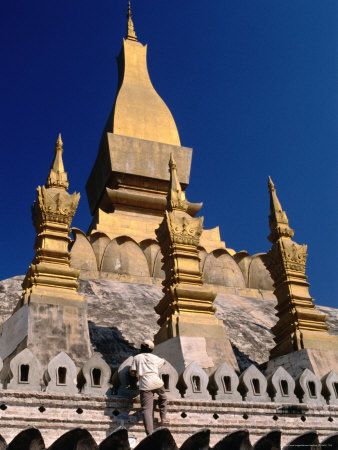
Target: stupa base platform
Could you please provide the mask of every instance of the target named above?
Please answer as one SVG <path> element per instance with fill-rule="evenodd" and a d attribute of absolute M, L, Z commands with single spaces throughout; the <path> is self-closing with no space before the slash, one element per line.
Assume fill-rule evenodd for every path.
<path fill-rule="evenodd" d="M 224 361 L 237 372 L 239 368 L 229 340 L 225 338 L 206 337 L 177 336 L 160 343 L 155 346 L 153 353 L 165 359 L 176 369 L 178 373 L 182 373 L 191 362 L 196 362 L 209 374 L 215 371 Z"/>
<path fill-rule="evenodd" d="M 271 375 L 278 366 L 282 366 L 289 372 L 292 377 L 296 377 L 306 368 L 310 370 L 320 379 L 326 374 L 327 374 L 329 369 L 335 370 L 338 373 L 338 350 L 332 350 L 302 349 L 270 360 L 266 365 L 266 368 L 264 372 L 266 376 Z"/>
<path fill-rule="evenodd" d="M 18 310 L 2 324 L 2 330 L 0 338 L 0 355 L 6 367 L 15 355 L 25 348 L 29 349 L 38 356 L 40 363 L 44 365 L 61 351 L 68 353 L 79 366 L 90 358 L 92 351 L 89 337 L 87 311 L 87 302 L 78 295 L 79 300 L 74 300 L 66 297 L 31 294 L 29 301 Z"/>

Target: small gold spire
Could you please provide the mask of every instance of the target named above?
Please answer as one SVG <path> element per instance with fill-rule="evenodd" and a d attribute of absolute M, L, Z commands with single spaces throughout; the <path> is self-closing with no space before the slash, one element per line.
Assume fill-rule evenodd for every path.
<path fill-rule="evenodd" d="M 305 273 L 307 256 L 307 246 L 298 244 L 292 240 L 294 232 L 289 226 L 288 219 L 278 199 L 274 185 L 269 176 L 270 210 L 269 223 L 271 232 L 268 238 L 273 244 L 267 255 L 267 267 L 274 283 L 274 293 L 277 299 L 276 314 L 278 321 L 272 328 L 276 345 L 270 352 L 270 359 L 274 358 L 303 349 L 328 350 L 338 350 L 338 338 L 328 334 L 327 316 L 315 310 L 314 301 L 308 291 L 309 284 Z"/>
<path fill-rule="evenodd" d="M 61 137 L 61 133 L 59 133 L 58 138 L 56 142 L 56 146 L 57 145 L 63 146 L 63 142 Z"/>
<path fill-rule="evenodd" d="M 167 200 L 167 205 L 169 211 L 176 210 L 187 211 L 188 205 L 188 201 L 186 200 L 185 193 L 182 191 L 180 183 L 177 176 L 176 167 L 176 163 L 174 159 L 173 153 L 170 153 L 169 167 L 170 177 L 169 188 Z"/>
<path fill-rule="evenodd" d="M 137 41 L 137 37 L 134 29 L 134 25 L 132 20 L 132 16 L 130 0 L 128 0 L 128 8 L 127 17 L 128 21 L 127 22 L 127 34 L 126 38 L 130 40 Z"/>
<path fill-rule="evenodd" d="M 295 232 L 290 228 L 286 212 L 282 210 L 282 207 L 277 196 L 276 191 L 274 184 L 269 175 L 268 180 L 268 185 L 270 197 L 270 209 L 269 222 L 271 233 L 268 238 L 272 242 L 276 242 L 279 237 L 285 237 L 292 238 Z"/>
<path fill-rule="evenodd" d="M 67 174 L 64 170 L 63 160 L 62 156 L 63 152 L 63 143 L 60 132 L 54 148 L 55 155 L 46 183 L 46 188 L 60 188 L 66 190 L 68 189 L 69 183 L 67 179 Z"/>

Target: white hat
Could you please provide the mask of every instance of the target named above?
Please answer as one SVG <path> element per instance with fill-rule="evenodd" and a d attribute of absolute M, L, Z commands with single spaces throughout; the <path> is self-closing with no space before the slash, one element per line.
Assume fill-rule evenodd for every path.
<path fill-rule="evenodd" d="M 143 341 L 142 345 L 146 346 L 150 349 L 153 350 L 154 348 L 154 344 L 152 340 L 148 339 L 147 339 Z"/>

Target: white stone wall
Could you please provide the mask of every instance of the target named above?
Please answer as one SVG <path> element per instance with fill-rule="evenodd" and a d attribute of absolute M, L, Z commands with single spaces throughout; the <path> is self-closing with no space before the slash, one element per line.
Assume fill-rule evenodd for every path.
<path fill-rule="evenodd" d="M 69 395 L 63 394 L 50 394 L 43 392 L 18 392 L 6 390 L 0 393 L 0 433 L 8 444 L 21 431 L 28 427 L 35 427 L 39 429 L 45 441 L 46 447 L 50 446 L 56 439 L 73 428 L 82 427 L 89 431 L 98 444 L 121 424 L 128 429 L 130 437 L 134 436 L 138 442 L 145 437 L 140 411 L 140 404 L 138 400 L 118 399 L 108 399 L 103 396 L 95 397 L 82 394 Z M 171 421 L 168 427 L 179 446 L 192 434 L 204 428 L 211 429 L 211 445 L 214 445 L 227 434 L 242 429 L 247 429 L 250 434 L 250 440 L 253 445 L 261 436 L 277 428 L 282 431 L 282 446 L 306 431 L 316 430 L 321 440 L 333 433 L 338 432 L 338 406 L 323 405 L 319 406 L 297 405 L 293 414 L 285 411 L 285 405 L 277 403 L 227 403 L 215 401 L 180 400 L 169 400 L 168 415 Z M 155 411 L 155 428 L 159 417 L 158 411 Z"/>

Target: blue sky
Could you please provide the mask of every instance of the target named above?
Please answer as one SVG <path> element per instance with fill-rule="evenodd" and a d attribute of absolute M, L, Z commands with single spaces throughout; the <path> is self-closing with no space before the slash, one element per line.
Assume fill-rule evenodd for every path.
<path fill-rule="evenodd" d="M 194 148 L 192 171 L 187 196 L 193 202 L 204 201 L 205 228 L 220 226 L 222 238 L 229 247 L 254 253 L 267 251 L 270 245 L 267 239 L 269 206 L 267 178 L 271 174 L 281 202 L 295 231 L 295 242 L 308 244 L 308 274 L 311 285 L 310 292 L 318 304 L 338 307 L 337 261 L 338 239 L 337 235 L 338 101 L 338 2 L 334 0 L 236 0 L 225 0 L 184 2 L 176 0 L 166 2 L 133 0 L 132 6 L 136 31 L 140 41 L 148 44 L 148 66 L 153 85 L 172 111 L 179 131 L 182 145 Z M 126 23 L 126 1 L 36 0 L 32 2 L 13 0 L 0 3 L 0 37 L 2 44 L 0 86 L 1 178 L 2 205 L 0 279 L 25 273 L 33 256 L 34 233 L 30 213 L 37 185 L 44 184 L 53 155 L 54 142 L 61 130 L 65 148 L 64 161 L 70 180 L 70 190 L 82 193 L 80 203 L 73 225 L 86 231 L 91 219 L 85 192 L 85 184 L 96 156 L 100 136 L 114 100 L 117 81 L 115 56 L 119 53 Z"/>

